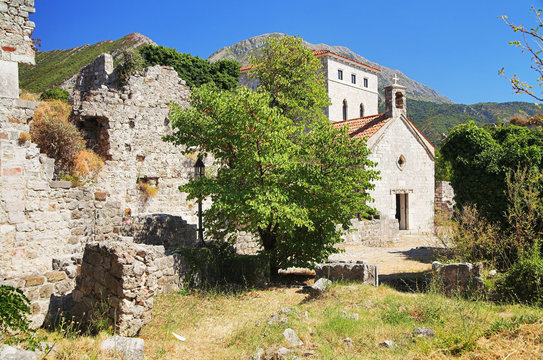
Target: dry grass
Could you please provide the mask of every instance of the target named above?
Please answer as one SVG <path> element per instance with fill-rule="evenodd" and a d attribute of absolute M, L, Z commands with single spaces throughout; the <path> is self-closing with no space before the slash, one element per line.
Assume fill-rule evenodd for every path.
<path fill-rule="evenodd" d="M 543 332 L 541 319 L 543 310 L 519 305 L 493 305 L 488 303 L 446 298 L 437 294 L 401 293 L 384 286 L 377 288 L 354 284 L 338 284 L 323 296 L 315 298 L 297 288 L 279 288 L 223 294 L 218 292 L 189 294 L 173 294 L 159 297 L 155 302 L 153 322 L 141 330 L 140 337 L 145 340 L 146 359 L 248 359 L 258 348 L 267 349 L 273 346 L 289 346 L 281 333 L 289 327 L 295 330 L 305 344 L 300 348 L 292 349 L 295 356 L 308 359 L 448 359 L 452 357 L 462 359 L 503 359 L 510 354 L 509 359 L 534 359 L 541 355 L 543 348 Z M 112 355 L 99 352 L 99 345 L 108 334 L 102 333 L 95 338 L 81 337 L 70 340 L 64 339 L 57 333 L 49 333 L 50 340 L 57 340 L 57 359 L 112 359 Z M 413 340 L 411 333 L 414 327 L 429 326 L 437 332 L 434 338 Z M 287 318 L 287 323 L 267 323 L 271 315 L 283 308 L 292 308 L 290 315 L 280 315 Z M 381 348 L 378 344 L 385 340 L 392 340 L 399 346 L 395 349 Z M 172 331 L 186 337 L 185 342 L 174 339 Z M 346 314 L 359 314 L 359 321 L 349 318 Z M 349 346 L 343 341 L 347 337 L 351 337 L 353 346 Z"/>
<path fill-rule="evenodd" d="M 31 93 L 23 89 L 19 97 L 20 100 L 34 101 L 35 102 L 39 101 L 39 96 L 36 94 Z"/>

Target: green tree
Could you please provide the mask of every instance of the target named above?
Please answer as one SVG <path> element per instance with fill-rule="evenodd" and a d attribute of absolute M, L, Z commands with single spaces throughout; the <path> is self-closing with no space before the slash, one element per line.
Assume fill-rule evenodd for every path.
<path fill-rule="evenodd" d="M 221 60 L 213 63 L 191 55 L 179 53 L 174 49 L 161 46 L 145 45 L 138 49 L 145 61 L 145 66 L 160 65 L 170 66 L 174 68 L 182 79 L 186 81 L 189 86 L 196 87 L 212 82 L 220 88 L 227 90 L 235 88 L 238 84 L 239 70 L 239 66 L 236 61 L 226 60 Z"/>
<path fill-rule="evenodd" d="M 280 109 L 285 116 L 297 121 L 304 121 L 309 124 L 316 118 L 321 119 L 325 116 L 322 109 L 330 104 L 325 84 L 323 68 L 319 59 L 314 56 L 313 51 L 302 45 L 302 39 L 298 37 L 285 36 L 283 37 L 271 38 L 267 41 L 269 46 L 264 48 L 262 57 L 258 58 L 252 57 L 250 61 L 252 66 L 249 75 L 259 80 L 259 90 L 269 93 L 271 97 L 271 105 Z"/>
<path fill-rule="evenodd" d="M 534 169 L 540 173 L 543 167 L 543 132 L 513 125 L 481 128 L 477 127 L 472 121 L 458 126 L 451 131 L 440 150 L 444 159 L 450 163 L 452 168 L 451 183 L 455 191 L 455 199 L 459 208 L 469 204 L 475 204 L 483 216 L 493 222 L 499 221 L 504 227 L 508 226 L 506 213 L 509 205 L 506 193 L 507 187 L 506 182 L 507 174 L 517 169 Z"/>
<path fill-rule="evenodd" d="M 205 224 L 209 234 L 216 239 L 227 239 L 238 231 L 244 231 L 256 235 L 270 259 L 272 273 L 276 273 L 278 269 L 293 265 L 306 266 L 325 260 L 330 253 L 338 252 L 332 245 L 340 241 L 341 231 L 350 228 L 352 218 L 358 215 L 367 218 L 376 213 L 368 204 L 371 200 L 366 190 L 373 188 L 372 182 L 378 175 L 371 167 L 375 165 L 366 158 L 369 153 L 364 140 L 350 138 L 346 129 L 336 130 L 322 113 L 322 105 L 328 99 L 318 99 L 326 92 L 312 91 L 310 87 L 304 92 L 285 84 L 283 91 L 266 91 L 265 84 L 282 82 L 268 76 L 257 93 L 242 87 L 232 92 L 222 91 L 206 84 L 192 93 L 191 108 L 183 110 L 174 105 L 170 116 L 175 133 L 165 139 L 184 147 L 183 153 L 210 154 L 218 165 L 216 173 L 205 178 L 191 181 L 180 188 L 192 199 L 212 198 L 212 205 L 205 213 Z M 298 73 L 292 76 L 298 82 L 315 76 L 314 58 L 311 53 L 311 62 L 297 64 Z M 292 66 L 287 62 L 276 63 L 277 77 L 287 72 L 283 67 Z M 284 46 L 279 42 L 275 48 L 280 53 L 292 43 L 292 38 L 284 38 Z M 307 53 L 297 40 L 298 46 L 290 48 L 290 53 Z M 312 115 L 311 122 L 301 117 L 302 113 Z"/>

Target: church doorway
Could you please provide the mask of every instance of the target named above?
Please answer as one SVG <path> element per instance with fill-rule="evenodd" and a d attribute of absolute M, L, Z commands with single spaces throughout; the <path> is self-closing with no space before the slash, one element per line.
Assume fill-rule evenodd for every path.
<path fill-rule="evenodd" d="M 403 193 L 401 194 L 396 194 L 396 218 L 399 222 L 399 230 L 409 230 L 408 207 L 408 193 Z"/>

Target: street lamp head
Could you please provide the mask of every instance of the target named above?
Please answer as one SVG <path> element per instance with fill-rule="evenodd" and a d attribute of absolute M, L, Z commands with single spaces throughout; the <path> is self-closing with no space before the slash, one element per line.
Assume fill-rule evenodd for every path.
<path fill-rule="evenodd" d="M 194 175 L 195 179 L 198 179 L 204 177 L 205 173 L 205 165 L 200 156 L 198 158 L 194 166 Z"/>

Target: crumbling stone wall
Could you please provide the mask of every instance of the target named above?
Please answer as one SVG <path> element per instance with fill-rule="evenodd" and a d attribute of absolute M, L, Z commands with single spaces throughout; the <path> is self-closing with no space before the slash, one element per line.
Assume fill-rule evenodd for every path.
<path fill-rule="evenodd" d="M 448 219 L 451 218 L 454 212 L 454 207 L 455 203 L 454 198 L 454 190 L 451 185 L 449 181 L 440 181 L 436 183 L 435 192 L 435 209 Z"/>
<path fill-rule="evenodd" d="M 315 268 L 316 278 L 324 278 L 335 281 L 354 281 L 369 284 L 374 286 L 378 286 L 378 273 L 377 266 L 368 264 L 366 261 L 330 261 L 322 264 L 318 264 Z"/>
<path fill-rule="evenodd" d="M 159 293 L 176 291 L 181 284 L 187 266 L 180 255 L 167 255 L 163 246 L 137 244 L 124 241 L 122 242 L 91 243 L 86 246 L 81 267 L 81 274 L 77 279 L 77 285 L 73 293 L 73 299 L 75 303 L 74 312 L 91 325 L 94 320 L 100 317 L 106 317 L 116 328 L 120 335 L 135 336 L 141 328 L 152 320 L 153 297 Z"/>
<path fill-rule="evenodd" d="M 396 240 L 399 235 L 399 227 L 397 219 L 382 219 L 364 220 L 352 219 L 352 229 L 355 231 L 344 233 L 343 237 L 346 244 L 358 244 L 368 246 L 381 246 L 392 241 Z"/>
<path fill-rule="evenodd" d="M 2 37 L 0 38 L 1 60 L 6 61 L 10 61 L 20 63 L 33 64 L 35 63 L 31 37 L 35 26 L 34 22 L 28 20 L 28 16 L 35 12 L 34 5 L 34 0 L 2 0 L 0 3 L 0 29 L 2 33 Z"/>
<path fill-rule="evenodd" d="M 483 269 L 482 263 L 473 264 L 469 263 L 458 263 L 442 264 L 436 261 L 432 263 L 432 268 L 434 275 L 438 280 L 445 294 L 449 295 L 464 294 L 482 289 L 484 285 L 482 277 Z"/>
<path fill-rule="evenodd" d="M 196 221 L 195 206 L 187 201 L 177 188 L 191 176 L 194 159 L 180 155 L 178 149 L 162 141 L 161 136 L 172 132 L 168 119 L 170 100 L 188 106 L 189 89 L 171 68 L 152 67 L 134 76 L 120 89 L 116 84 L 111 57 L 105 55 L 83 72 L 81 86 L 75 89 L 74 119 L 82 126 L 86 120 L 94 121 L 95 144 L 105 145 L 101 153 L 106 159 L 106 164 L 95 183 L 85 187 L 74 188 L 69 181 L 53 181 L 54 161 L 48 158 L 31 142 L 19 143 L 20 132 L 29 132 L 29 124 L 37 103 L 0 97 L 0 283 L 12 284 L 23 289 L 32 302 L 34 326 L 38 326 L 59 307 L 65 309 L 70 307 L 78 264 L 86 244 L 92 241 L 131 239 L 123 236 L 122 231 L 129 224 L 134 224 L 133 237 L 144 243 L 146 235 L 155 243 L 162 241 L 173 247 L 182 244 L 189 246 L 196 238 L 195 225 Z M 137 179 L 151 179 L 159 189 L 156 197 L 145 196 L 138 188 Z M 144 218 L 156 213 L 178 219 L 168 222 L 155 221 L 151 229 L 144 230 Z M 62 280 L 52 280 L 43 275 L 53 271 L 60 271 L 66 274 Z M 179 237 L 174 242 L 174 231 Z"/>
<path fill-rule="evenodd" d="M 191 225 L 197 223 L 195 204 L 186 200 L 186 196 L 178 191 L 178 186 L 186 182 L 192 175 L 196 156 L 181 156 L 178 148 L 163 141 L 162 137 L 172 132 L 169 120 L 170 102 L 174 102 L 183 107 L 188 106 L 190 91 L 184 80 L 180 79 L 173 68 L 157 66 L 148 68 L 129 78 L 126 84 L 120 88 L 113 67 L 113 60 L 110 55 L 104 54 L 82 71 L 76 83 L 73 95 L 74 106 L 73 110 L 74 120 L 83 131 L 90 129 L 99 136 L 94 142 L 99 152 L 107 158 L 106 165 L 102 170 L 94 187 L 105 199 L 105 203 L 117 202 L 121 205 L 115 214 L 106 214 L 101 218 L 115 216 L 119 219 L 128 216 L 136 216 L 162 213 L 180 216 Z M 97 240 L 111 238 L 115 228 L 109 224 L 97 224 L 95 231 Z M 138 185 L 138 180 L 158 188 L 157 196 L 148 196 Z M 88 131 L 87 138 L 93 136 Z"/>
<path fill-rule="evenodd" d="M 33 47 L 31 37 L 35 24 L 28 19 L 29 14 L 34 13 L 34 0 L 1 0 L 0 6 L 0 98 L 8 98 L 15 99 L 19 97 L 18 76 L 18 63 L 35 64 Z"/>

